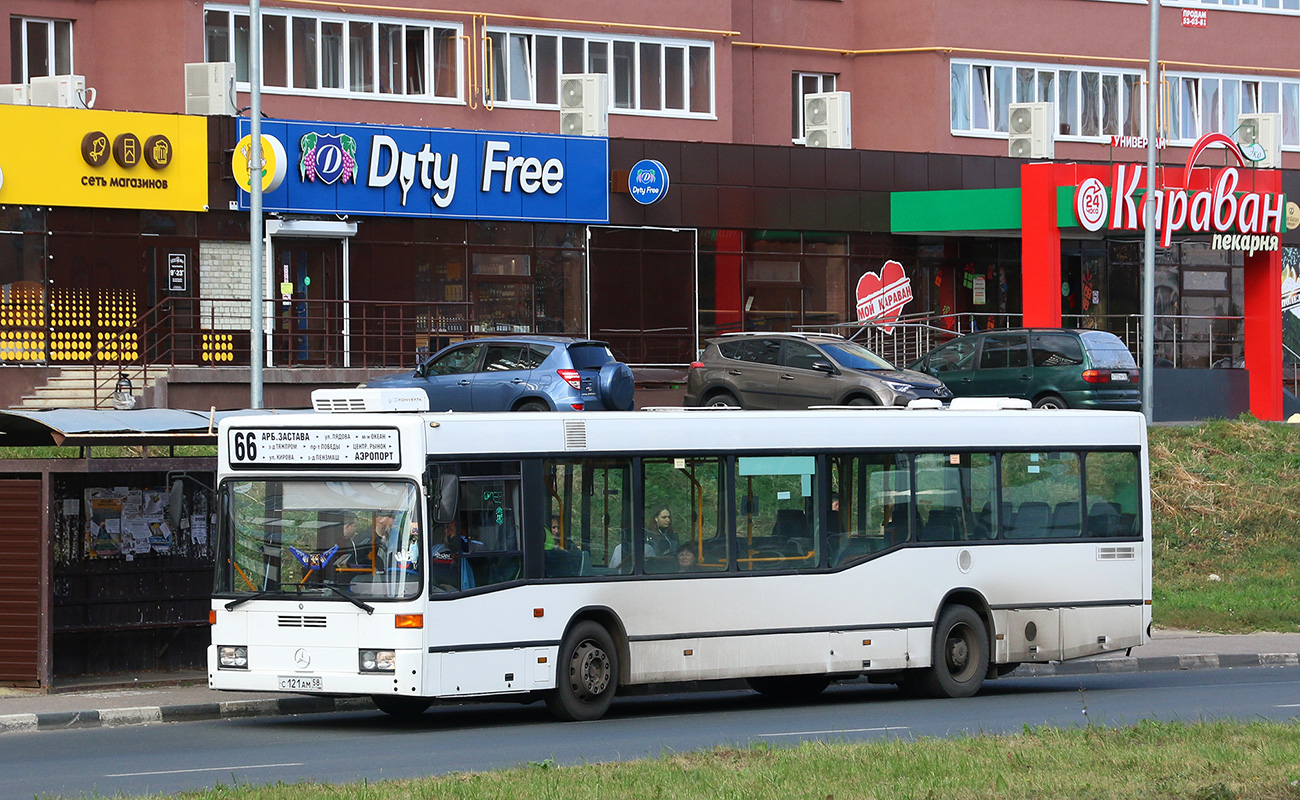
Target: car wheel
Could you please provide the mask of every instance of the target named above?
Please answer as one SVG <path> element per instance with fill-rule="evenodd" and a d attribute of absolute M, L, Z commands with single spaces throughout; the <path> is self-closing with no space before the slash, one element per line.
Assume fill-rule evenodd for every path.
<path fill-rule="evenodd" d="M 728 392 L 722 391 L 710 395 L 702 405 L 708 407 L 727 407 L 740 408 L 741 406 L 735 396 Z"/>
<path fill-rule="evenodd" d="M 515 411 L 526 412 L 545 412 L 550 410 L 546 404 L 537 400 L 531 400 L 523 403 L 516 408 Z"/>
<path fill-rule="evenodd" d="M 859 396 L 851 399 L 848 403 L 849 406 L 863 407 L 879 405 L 874 398 L 863 396 Z"/>
<path fill-rule="evenodd" d="M 1069 408 L 1068 404 L 1060 396 L 1053 394 L 1048 394 L 1037 399 L 1033 404 L 1035 408 L 1056 409 L 1065 409 Z"/>

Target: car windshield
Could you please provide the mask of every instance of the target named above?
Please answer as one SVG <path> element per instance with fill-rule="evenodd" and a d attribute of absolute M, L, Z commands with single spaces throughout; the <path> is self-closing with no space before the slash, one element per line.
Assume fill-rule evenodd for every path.
<path fill-rule="evenodd" d="M 831 343 L 821 342 L 817 343 L 842 367 L 861 370 L 892 370 L 896 368 L 886 360 L 864 347 L 853 342 L 844 341 Z"/>
<path fill-rule="evenodd" d="M 1132 354 L 1121 340 L 1111 334 L 1083 333 L 1082 337 L 1094 368 L 1107 369 L 1136 369 L 1136 363 Z"/>
<path fill-rule="evenodd" d="M 357 601 L 414 598 L 421 593 L 423 568 L 417 487 L 404 481 L 247 479 L 226 481 L 223 485 L 217 543 L 218 563 L 215 592 L 223 596 L 268 596 Z"/>
<path fill-rule="evenodd" d="M 616 360 L 609 347 L 601 342 L 572 344 L 568 348 L 568 353 L 575 369 L 594 369 Z"/>

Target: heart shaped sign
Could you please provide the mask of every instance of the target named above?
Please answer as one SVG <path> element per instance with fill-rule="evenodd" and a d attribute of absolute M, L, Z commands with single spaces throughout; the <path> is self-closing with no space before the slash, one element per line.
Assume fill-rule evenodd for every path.
<path fill-rule="evenodd" d="M 903 307 L 913 299 L 910 279 L 906 276 L 900 262 L 888 260 L 879 274 L 867 272 L 859 279 L 856 289 L 856 313 L 859 322 L 872 322 L 888 335 L 893 333 L 893 325 L 897 320 Z"/>

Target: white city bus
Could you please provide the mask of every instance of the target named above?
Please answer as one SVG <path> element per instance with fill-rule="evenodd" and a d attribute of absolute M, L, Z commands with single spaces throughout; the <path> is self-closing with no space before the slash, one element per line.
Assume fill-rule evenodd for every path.
<path fill-rule="evenodd" d="M 600 718 L 621 686 L 743 678 L 758 692 L 788 696 L 818 692 L 834 680 L 861 677 L 932 696 L 965 697 L 1020 663 L 1077 658 L 1142 645 L 1150 635 L 1151 552 L 1146 429 L 1140 413 L 1033 409 L 1016 400 L 955 400 L 950 407 L 844 408 L 765 412 L 707 408 L 594 413 L 476 414 L 367 410 L 408 407 L 421 399 L 390 390 L 317 391 L 314 412 L 229 417 L 220 422 L 217 564 L 209 672 L 212 689 L 372 697 L 383 712 L 420 714 L 436 699 L 496 696 L 544 700 L 561 719 Z"/>

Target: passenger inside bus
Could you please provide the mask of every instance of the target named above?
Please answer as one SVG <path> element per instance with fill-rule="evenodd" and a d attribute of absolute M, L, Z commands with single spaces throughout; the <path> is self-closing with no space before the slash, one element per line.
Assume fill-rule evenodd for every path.
<path fill-rule="evenodd" d="M 443 591 L 455 591 L 472 588 L 476 585 L 475 578 L 466 554 L 483 550 L 483 543 L 462 533 L 459 520 L 454 518 L 442 527 L 442 541 L 431 550 L 429 562 L 430 585 L 433 589 Z"/>

